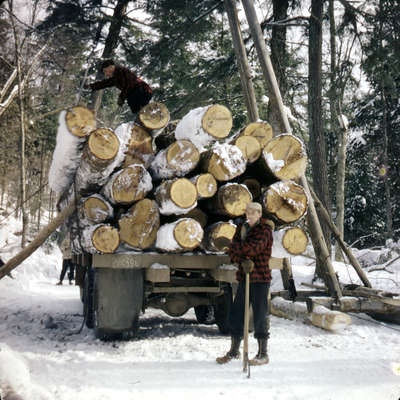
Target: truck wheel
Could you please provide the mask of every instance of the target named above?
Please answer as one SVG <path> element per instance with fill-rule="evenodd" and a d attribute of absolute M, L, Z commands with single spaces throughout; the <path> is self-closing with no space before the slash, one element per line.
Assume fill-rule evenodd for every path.
<path fill-rule="evenodd" d="M 196 314 L 196 319 L 199 324 L 203 324 L 210 325 L 215 323 L 214 312 L 213 306 L 205 305 L 194 306 L 195 316 Z"/>
<path fill-rule="evenodd" d="M 94 291 L 94 322 L 95 336 L 102 340 L 115 340 L 128 339 L 136 335 L 139 327 L 139 316 L 142 308 L 144 295 L 144 277 L 142 269 L 122 269 L 100 268 L 95 270 Z"/>
<path fill-rule="evenodd" d="M 91 330 L 94 326 L 94 313 L 93 306 L 94 284 L 94 272 L 92 268 L 87 268 L 85 275 L 84 281 L 83 296 L 83 313 L 85 320 L 86 326 Z"/>
<path fill-rule="evenodd" d="M 220 333 L 225 334 L 229 334 L 229 316 L 232 305 L 232 287 L 229 285 L 224 288 L 224 294 L 218 297 L 217 296 L 217 301 L 214 307 L 214 311 L 215 321 L 219 329 Z"/>

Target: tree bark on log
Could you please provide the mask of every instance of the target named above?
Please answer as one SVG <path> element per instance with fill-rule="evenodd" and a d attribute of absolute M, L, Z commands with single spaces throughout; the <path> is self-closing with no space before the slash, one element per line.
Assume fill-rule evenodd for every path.
<path fill-rule="evenodd" d="M 143 199 L 151 190 L 153 186 L 150 174 L 145 169 L 142 165 L 135 164 L 114 173 L 103 188 L 102 193 L 112 204 L 130 205 L 136 201 Z"/>
<path fill-rule="evenodd" d="M 160 217 L 157 203 L 153 200 L 147 199 L 143 199 L 134 204 L 118 221 L 120 233 L 120 238 L 122 242 L 136 249 L 145 249 L 151 247 L 155 242 L 157 236 L 157 232 L 160 226 Z"/>
<path fill-rule="evenodd" d="M 147 169 L 151 163 L 154 158 L 155 152 L 155 147 L 153 144 L 153 139 L 151 134 L 145 129 L 143 127 L 136 124 L 132 124 L 130 138 L 127 147 L 127 149 L 123 166 L 126 167 L 133 164 L 141 164 Z"/>
<path fill-rule="evenodd" d="M 155 157 L 151 165 L 150 170 L 153 177 L 158 180 L 184 176 L 194 169 L 200 161 L 200 154 L 195 145 L 187 140 L 177 140 L 166 148 L 165 150 L 161 150 Z"/>
<path fill-rule="evenodd" d="M 216 144 L 208 151 L 202 155 L 202 164 L 201 166 L 202 170 L 212 174 L 217 181 L 229 181 L 244 173 L 246 169 L 246 160 L 238 147 L 232 145 L 226 144 Z"/>
<path fill-rule="evenodd" d="M 191 111 L 182 118 L 177 125 L 175 132 L 175 136 L 177 140 L 182 139 L 190 140 L 198 149 L 201 152 L 205 151 L 207 147 L 217 140 L 227 137 L 232 127 L 232 116 L 230 110 L 221 105 L 216 104 L 210 106 L 197 108 Z"/>
<path fill-rule="evenodd" d="M 204 234 L 202 227 L 198 222 L 190 218 L 183 218 L 173 223 L 163 225 L 158 231 L 157 235 L 156 248 L 162 251 L 169 252 L 180 252 L 193 250 L 200 245 Z"/>

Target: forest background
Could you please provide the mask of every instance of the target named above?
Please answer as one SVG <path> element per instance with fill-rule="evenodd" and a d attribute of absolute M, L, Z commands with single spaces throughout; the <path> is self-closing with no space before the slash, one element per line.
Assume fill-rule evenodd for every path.
<path fill-rule="evenodd" d="M 154 88 L 153 100 L 165 103 L 174 119 L 182 118 L 192 108 L 219 103 L 231 109 L 234 120 L 233 134 L 250 122 L 244 99 L 226 12 L 227 5 L 233 3 L 238 7 L 242 33 L 251 70 L 260 119 L 270 122 L 276 134 L 282 132 L 269 100 L 269 95 L 240 2 L 229 0 L 133 0 L 32 0 L 28 1 L 0 0 L 0 106 L 0 225 L 11 214 L 23 217 L 22 246 L 55 214 L 56 195 L 47 187 L 47 177 L 55 142 L 58 115 L 61 110 L 79 104 L 96 109 L 99 125 L 113 128 L 133 118 L 128 106 L 117 107 L 117 89 L 92 93 L 82 89 L 85 82 L 103 78 L 99 67 L 102 60 L 110 58 L 130 68 Z M 399 238 L 400 145 L 398 140 L 400 125 L 400 62 L 400 0 L 309 0 L 255 0 L 255 6 L 294 134 L 305 142 L 310 161 L 307 175 L 318 196 L 328 209 L 347 243 L 361 247 L 382 246 Z"/>

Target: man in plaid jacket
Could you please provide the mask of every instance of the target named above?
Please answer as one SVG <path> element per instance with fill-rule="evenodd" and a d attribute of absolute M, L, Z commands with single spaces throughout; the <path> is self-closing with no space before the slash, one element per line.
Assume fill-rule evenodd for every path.
<path fill-rule="evenodd" d="M 239 349 L 243 334 L 245 295 L 245 273 L 250 272 L 250 302 L 253 308 L 254 326 L 254 335 L 258 342 L 258 352 L 254 359 L 250 360 L 250 365 L 261 365 L 269 362 L 267 351 L 267 342 L 269 335 L 267 319 L 268 307 L 268 295 L 271 279 L 271 271 L 269 267 L 269 262 L 271 255 L 273 240 L 272 231 L 275 225 L 272 221 L 262 218 L 262 206 L 258 203 L 251 202 L 246 205 L 246 221 L 238 225 L 228 253 L 232 262 L 239 265 L 237 276 L 239 284 L 230 315 L 231 348 L 225 355 L 216 359 L 219 364 L 224 364 L 240 356 Z"/>

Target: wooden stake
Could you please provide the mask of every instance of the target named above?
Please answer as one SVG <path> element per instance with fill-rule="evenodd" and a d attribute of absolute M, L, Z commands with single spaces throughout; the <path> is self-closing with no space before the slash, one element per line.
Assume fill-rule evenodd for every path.
<path fill-rule="evenodd" d="M 269 89 L 271 102 L 278 109 L 282 124 L 286 133 L 292 133 L 287 114 L 284 107 L 279 88 L 270 58 L 268 53 L 255 10 L 254 4 L 252 0 L 242 0 L 246 16 L 253 39 L 258 55 L 263 74 Z M 321 265 L 326 265 L 328 280 L 328 284 L 333 297 L 338 298 L 343 296 L 330 258 L 330 254 L 325 241 L 312 198 L 307 180 L 303 173 L 300 179 L 309 200 L 310 230 L 319 244 L 320 252 L 316 252 L 317 257 L 321 260 Z"/>
<path fill-rule="evenodd" d="M 246 275 L 245 284 L 245 300 L 244 323 L 244 333 L 243 356 L 243 372 L 248 372 L 248 377 L 250 377 L 250 369 L 248 353 L 248 344 L 249 322 L 249 299 L 250 281 L 249 274 L 247 271 Z"/>

